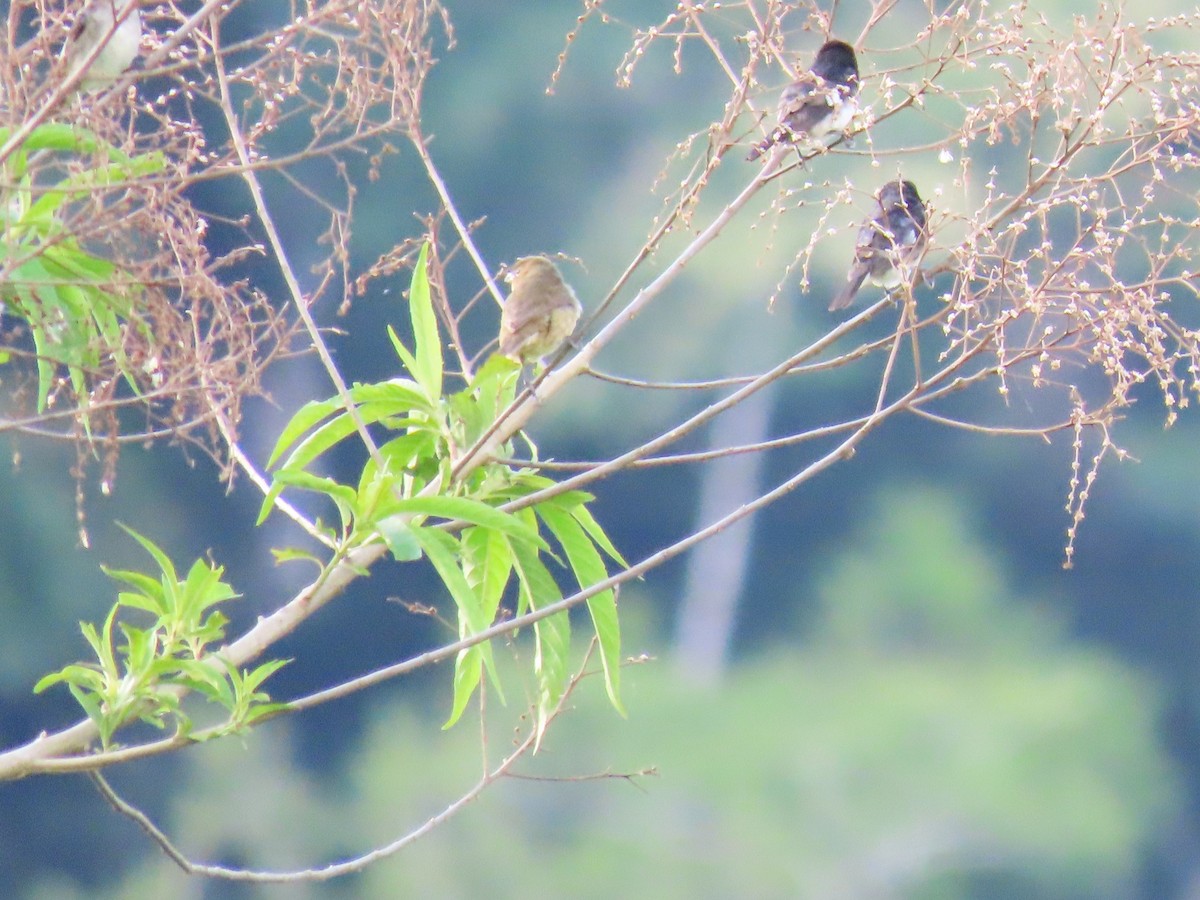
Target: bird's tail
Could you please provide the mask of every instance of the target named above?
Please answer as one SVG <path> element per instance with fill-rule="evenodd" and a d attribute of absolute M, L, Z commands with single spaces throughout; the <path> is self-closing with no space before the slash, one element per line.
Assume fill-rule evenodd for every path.
<path fill-rule="evenodd" d="M 786 134 L 781 128 L 776 128 L 765 138 L 753 146 L 746 158 L 747 161 L 753 161 L 759 158 L 773 146 L 783 140 Z"/>
<path fill-rule="evenodd" d="M 836 311 L 847 307 L 852 303 L 863 283 L 868 273 L 867 267 L 863 265 L 856 265 L 851 271 L 847 283 L 831 303 L 828 308 L 830 312 Z"/>

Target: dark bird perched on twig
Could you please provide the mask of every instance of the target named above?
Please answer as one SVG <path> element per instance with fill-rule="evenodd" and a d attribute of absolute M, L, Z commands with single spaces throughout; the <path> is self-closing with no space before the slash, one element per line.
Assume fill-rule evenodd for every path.
<path fill-rule="evenodd" d="M 829 134 L 842 131 L 848 126 L 858 108 L 859 73 L 854 49 L 845 42 L 834 40 L 826 43 L 819 49 L 811 70 L 783 90 L 778 105 L 778 124 L 766 138 L 754 146 L 748 155 L 747 160 L 757 159 L 773 146 L 781 143 L 819 142 Z"/>
<path fill-rule="evenodd" d="M 830 311 L 841 309 L 851 304 L 865 279 L 890 291 L 899 286 L 911 267 L 919 260 L 927 243 L 926 210 L 914 184 L 909 180 L 886 183 L 877 194 L 875 214 L 862 225 L 857 238 L 854 264 L 849 272 L 846 285 L 829 306 Z"/>
<path fill-rule="evenodd" d="M 581 306 L 570 286 L 565 283 L 556 265 L 547 256 L 531 256 L 518 259 L 504 276 L 511 286 L 511 292 L 503 306 L 499 339 L 499 352 L 522 364 L 534 362 L 556 350 L 573 331 L 581 313 Z"/>

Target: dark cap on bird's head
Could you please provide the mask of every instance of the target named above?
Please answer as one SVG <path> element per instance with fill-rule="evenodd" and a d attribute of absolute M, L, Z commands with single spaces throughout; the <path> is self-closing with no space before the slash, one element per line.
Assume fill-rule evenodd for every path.
<path fill-rule="evenodd" d="M 859 75 L 856 55 L 852 46 L 841 40 L 829 40 L 819 49 L 812 67 L 812 72 L 828 82 L 845 85 L 857 83 Z"/>
<path fill-rule="evenodd" d="M 893 206 L 903 206 L 914 211 L 919 210 L 923 220 L 924 217 L 923 202 L 919 195 L 914 183 L 908 180 L 898 180 L 889 182 L 882 187 L 878 195 L 880 204 L 886 209 Z"/>

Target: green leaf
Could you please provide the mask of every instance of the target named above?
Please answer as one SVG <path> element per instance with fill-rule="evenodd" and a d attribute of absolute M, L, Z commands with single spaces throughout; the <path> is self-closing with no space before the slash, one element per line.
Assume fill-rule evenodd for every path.
<path fill-rule="evenodd" d="M 118 526 L 137 541 L 155 560 L 164 578 L 168 579 L 174 582 L 178 580 L 174 566 L 169 558 L 156 544 L 126 525 L 118 522 Z"/>
<path fill-rule="evenodd" d="M 132 609 L 136 609 L 148 612 L 160 618 L 166 616 L 168 612 L 161 601 L 161 585 L 159 585 L 160 590 L 154 595 L 149 595 L 137 592 L 122 591 L 118 593 L 117 599 L 118 605 Z"/>
<path fill-rule="evenodd" d="M 31 206 L 30 217 L 37 218 L 45 214 L 45 209 L 38 208 L 44 205 L 52 210 L 61 205 L 64 197 L 73 200 L 82 198 L 97 189 L 117 185 L 129 180 L 162 171 L 165 166 L 165 157 L 160 153 L 150 153 L 135 157 L 121 156 L 109 164 L 80 170 L 59 182 L 53 191 L 46 192 Z"/>
<path fill-rule="evenodd" d="M 324 567 L 324 563 L 317 555 L 310 551 L 302 548 L 286 547 L 284 548 L 272 548 L 271 553 L 277 565 L 281 565 L 288 562 L 297 561 L 306 561 L 314 563 L 319 569 Z"/>
<path fill-rule="evenodd" d="M 355 401 L 369 410 L 378 405 L 384 408 L 378 416 L 402 414 L 412 411 L 431 412 L 436 409 L 438 403 L 430 401 L 419 384 L 409 379 L 396 377 L 380 382 L 356 383 L 351 390 L 351 394 Z"/>
<path fill-rule="evenodd" d="M 142 593 L 153 597 L 162 591 L 160 581 L 135 570 L 118 570 L 101 565 L 101 571 L 113 580 L 120 581 L 135 588 Z"/>
<path fill-rule="evenodd" d="M 76 125 L 51 123 L 40 126 L 33 131 L 23 146 L 26 150 L 41 150 L 72 151 L 82 155 L 92 155 L 102 150 L 110 161 L 119 162 L 132 160 L 123 151 L 97 136 L 94 132 Z M 7 140 L 7 135 L 0 131 L 0 141 Z"/>
<path fill-rule="evenodd" d="M 379 446 L 379 455 L 387 471 L 394 475 L 398 475 L 412 469 L 417 461 L 423 456 L 433 456 L 437 451 L 437 435 L 429 430 L 421 429 L 395 438 Z M 360 479 L 360 489 L 377 474 L 376 459 L 372 458 L 367 461 Z"/>
<path fill-rule="evenodd" d="M 569 658 L 571 629 L 568 610 L 563 610 L 534 623 L 535 651 L 534 669 L 538 687 L 535 752 L 539 747 L 550 717 L 562 696 L 569 679 Z M 515 544 L 513 548 L 515 566 L 520 586 L 521 604 L 518 608 L 541 609 L 562 599 L 557 584 L 534 550 L 526 545 Z"/>
<path fill-rule="evenodd" d="M 462 535 L 463 563 L 464 574 L 480 598 L 483 614 L 489 621 L 494 621 L 505 588 L 508 582 L 513 563 L 512 550 L 504 534 L 491 529 L 473 527 L 465 530 Z"/>
<path fill-rule="evenodd" d="M 585 531 L 571 515 L 551 505 L 539 505 L 536 510 L 563 548 L 580 587 L 585 588 L 605 579 L 607 574 L 603 561 Z M 620 671 L 620 633 L 615 594 L 611 588 L 588 599 L 587 603 L 598 640 L 606 687 L 611 704 L 621 714 L 626 715 L 619 693 Z"/>
<path fill-rule="evenodd" d="M 599 547 L 614 561 L 624 568 L 628 569 L 629 565 L 624 558 L 617 550 L 599 524 L 594 518 L 589 509 L 581 502 L 570 511 L 575 520 L 582 526 L 595 545 Z"/>
<path fill-rule="evenodd" d="M 294 449 L 280 470 L 283 471 L 303 469 L 313 461 L 349 436 L 357 433 L 357 426 L 352 417 L 347 414 L 343 414 L 330 419 L 312 430 Z"/>
<path fill-rule="evenodd" d="M 285 452 L 292 451 L 279 470 L 301 470 L 344 439 L 357 433 L 357 424 L 347 412 L 341 397 L 306 403 L 286 425 L 268 459 L 268 467 L 274 467 Z M 413 428 L 421 434 L 422 448 L 432 453 L 436 431 L 431 422 L 435 408 L 415 383 L 402 379 L 393 379 L 378 384 L 356 384 L 348 392 L 365 426 L 382 421 L 389 429 Z M 270 504 L 264 504 L 261 521 L 270 510 Z M 278 496 L 277 490 L 271 500 Z"/>
<path fill-rule="evenodd" d="M 433 308 L 427 270 L 428 244 L 424 244 L 421 249 L 409 288 L 409 305 L 415 344 L 415 357 L 416 369 L 411 373 L 423 388 L 430 399 L 440 398 L 442 392 L 443 360 L 441 341 L 436 318 Z"/>
<path fill-rule="evenodd" d="M 421 528 L 414 531 L 413 535 L 420 544 L 455 601 L 459 616 L 460 636 L 464 637 L 484 631 L 491 625 L 494 611 L 489 615 L 481 598 L 471 587 L 459 565 L 460 546 L 454 538 L 435 529 Z M 504 702 L 503 692 L 495 666 L 490 641 L 473 646 L 470 650 L 477 650 L 481 663 L 485 665 L 500 698 Z M 470 656 L 464 656 L 465 651 L 460 654 L 456 663 L 455 692 L 455 705 L 459 705 L 460 678 L 458 670 Z"/>
<path fill-rule="evenodd" d="M 219 704 L 228 709 L 232 709 L 234 701 L 233 692 L 226 676 L 215 668 L 210 662 L 191 659 L 180 659 L 177 663 L 181 681 L 194 690 L 211 701 Z"/>
<path fill-rule="evenodd" d="M 224 573 L 223 566 L 215 566 L 203 560 L 196 560 L 190 570 L 182 586 L 179 614 L 181 619 L 190 626 L 194 626 L 200 622 L 202 614 L 212 606 L 239 597 L 230 585 L 221 580 Z"/>
<path fill-rule="evenodd" d="M 26 307 L 23 311 L 30 326 L 37 356 L 38 385 L 37 408 L 39 413 L 45 411 L 50 389 L 53 384 L 56 370 L 58 345 L 47 329 L 44 316 Z M 50 297 L 54 292 L 54 288 L 44 288 L 43 297 Z M 18 311 L 22 311 L 22 307 L 17 307 Z"/>
<path fill-rule="evenodd" d="M 273 480 L 271 487 L 265 496 L 254 525 L 259 526 L 263 524 L 275 508 L 276 503 L 283 492 L 288 485 L 279 480 Z"/>
<path fill-rule="evenodd" d="M 461 717 L 482 677 L 483 661 L 482 645 L 475 645 L 459 652 L 456 659 L 453 683 L 453 694 L 452 709 L 447 721 L 442 725 L 443 730 L 451 728 Z"/>
<path fill-rule="evenodd" d="M 288 659 L 277 659 L 267 661 L 253 669 L 246 671 L 243 677 L 243 685 L 246 690 L 257 691 L 258 687 L 271 675 L 292 661 Z M 281 707 L 287 704 L 276 704 Z"/>
<path fill-rule="evenodd" d="M 119 680 L 120 674 L 113 652 L 112 641 L 112 631 L 118 607 L 114 606 L 106 617 L 102 632 L 98 632 L 92 624 L 85 622 L 80 623 L 81 631 L 96 655 L 102 672 L 106 675 L 106 681 L 115 682 Z"/>
<path fill-rule="evenodd" d="M 158 648 L 157 634 L 156 630 L 136 628 L 125 623 L 120 623 L 119 627 L 126 639 L 125 652 L 127 673 L 136 677 L 140 680 L 148 676 L 155 661 L 155 653 Z M 172 669 L 174 661 L 170 661 Z"/>
<path fill-rule="evenodd" d="M 399 513 L 430 515 L 450 520 L 459 520 L 508 534 L 518 539 L 532 543 L 541 548 L 548 548 L 535 529 L 513 514 L 501 511 L 484 503 L 464 497 L 411 497 L 388 500 L 383 506 L 390 514 Z"/>
<path fill-rule="evenodd" d="M 37 127 L 23 145 L 24 149 L 31 151 L 42 150 L 71 150 L 90 155 L 99 147 L 108 147 L 108 145 L 96 138 L 92 132 L 76 126 L 56 123 L 50 123 Z M 0 142 L 8 139 L 7 129 L 0 133 Z"/>
<path fill-rule="evenodd" d="M 512 546 L 514 561 L 521 590 L 520 604 L 518 608 L 518 615 L 529 609 L 540 609 L 564 599 L 563 594 L 551 573 L 535 550 L 531 546 L 513 541 Z"/>
<path fill-rule="evenodd" d="M 392 515 L 384 518 L 375 524 L 394 559 L 400 562 L 414 561 L 422 557 L 422 546 L 413 533 L 417 526 L 412 526 L 409 515 Z"/>
<path fill-rule="evenodd" d="M 513 402 L 522 366 L 512 360 L 499 354 L 493 354 L 476 372 L 468 387 L 450 396 L 450 406 L 460 422 L 459 442 L 464 445 L 472 445 L 495 420 L 501 411 Z"/>
<path fill-rule="evenodd" d="M 389 324 L 387 331 L 395 351 L 406 371 L 407 371 L 415 377 L 420 365 L 414 355 L 409 351 L 393 328 Z"/>
<path fill-rule="evenodd" d="M 571 514 L 579 523 L 591 538 L 593 543 L 601 549 L 612 559 L 625 568 L 629 565 L 617 550 L 586 506 L 595 499 L 594 495 L 579 489 L 556 495 L 538 504 L 539 510 L 548 506 L 563 510 Z M 522 485 L 529 488 L 531 493 L 550 486 L 554 483 L 540 475 L 528 474 L 521 476 L 519 480 Z"/>
<path fill-rule="evenodd" d="M 568 611 L 564 610 L 537 621 L 534 626 L 536 641 L 534 668 L 538 683 L 536 737 L 534 751 L 538 750 L 546 729 L 561 699 L 569 679 L 570 670 L 569 657 L 571 630 Z"/>
<path fill-rule="evenodd" d="M 115 717 L 105 715 L 97 696 L 82 689 L 73 682 L 68 682 L 68 687 L 72 695 L 83 709 L 86 715 L 98 728 L 103 746 L 107 747 L 113 731 L 118 723 Z"/>
<path fill-rule="evenodd" d="M 62 682 L 73 684 L 93 693 L 98 693 L 103 689 L 104 681 L 102 674 L 94 668 L 81 664 L 70 664 L 58 672 L 49 674 L 40 679 L 32 689 L 35 694 L 41 693 L 49 687 Z"/>
<path fill-rule="evenodd" d="M 315 475 L 301 471 L 281 471 L 275 474 L 275 481 L 260 510 L 260 514 L 256 524 L 261 524 L 270 512 L 277 497 L 286 487 L 293 487 L 318 493 L 326 496 L 336 504 L 342 517 L 343 525 L 347 525 L 352 520 L 358 494 L 350 487 L 339 483 L 333 479 Z"/>
<path fill-rule="evenodd" d="M 459 544 L 453 537 L 435 529 L 422 528 L 412 531 L 412 535 L 422 547 L 454 601 L 459 612 L 460 620 L 466 627 L 460 629 L 461 636 L 465 636 L 485 630 L 493 623 L 486 615 L 480 599 L 467 580 L 459 565 Z"/>
<path fill-rule="evenodd" d="M 271 468 L 282 453 L 318 423 L 343 407 L 339 398 L 316 401 L 310 401 L 300 408 L 286 424 L 269 457 L 267 467 Z"/>

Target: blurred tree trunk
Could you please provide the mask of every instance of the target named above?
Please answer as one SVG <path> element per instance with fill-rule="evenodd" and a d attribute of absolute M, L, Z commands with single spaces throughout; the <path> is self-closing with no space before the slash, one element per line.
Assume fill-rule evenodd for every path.
<path fill-rule="evenodd" d="M 701 684 L 717 683 L 723 673 L 736 622 L 737 605 L 743 589 L 752 547 L 752 517 L 748 517 L 701 544 L 689 555 L 683 597 L 678 614 L 674 656 L 681 675 Z M 753 452 L 730 455 L 704 466 L 695 529 L 701 528 L 758 496 L 765 454 Z M 710 449 L 752 443 L 767 439 L 775 387 L 773 383 L 715 419 L 709 430 Z"/>

